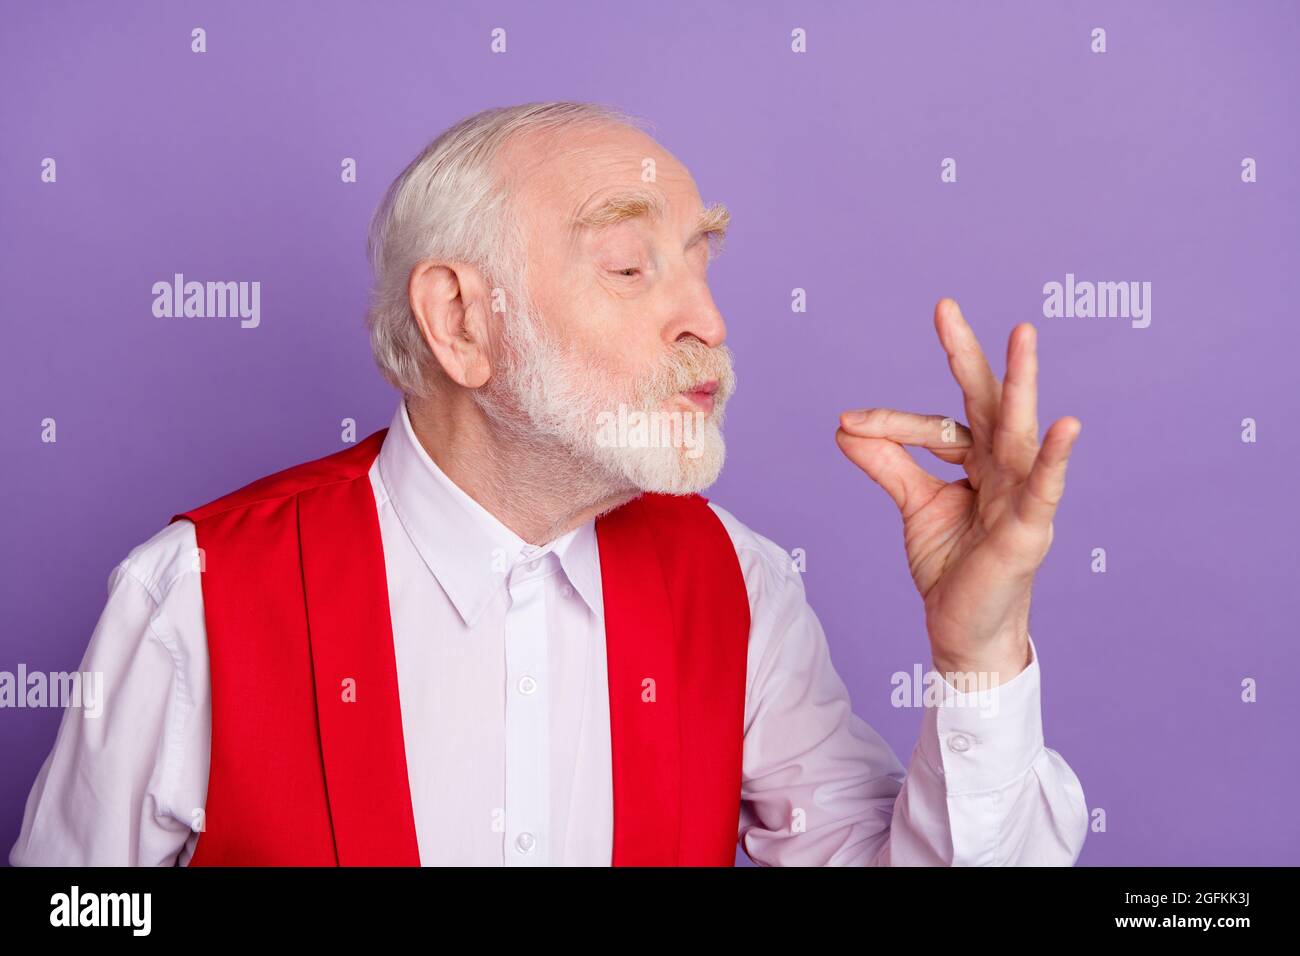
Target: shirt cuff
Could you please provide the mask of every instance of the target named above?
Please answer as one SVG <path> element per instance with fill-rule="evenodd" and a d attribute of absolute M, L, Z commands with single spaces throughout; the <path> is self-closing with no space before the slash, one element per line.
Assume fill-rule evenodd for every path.
<path fill-rule="evenodd" d="M 934 693 L 927 693 L 919 749 L 930 767 L 945 778 L 948 795 L 999 789 L 1019 779 L 1044 749 L 1041 717 L 1040 676 L 1037 651 L 1030 636 L 1031 661 L 1026 668 L 1010 680 L 992 687 L 975 681 L 974 688 L 963 693 L 932 669 L 926 679 Z"/>

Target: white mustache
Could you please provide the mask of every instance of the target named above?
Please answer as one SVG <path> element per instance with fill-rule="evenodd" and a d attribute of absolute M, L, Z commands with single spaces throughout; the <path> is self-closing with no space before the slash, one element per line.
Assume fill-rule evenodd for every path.
<path fill-rule="evenodd" d="M 695 342 L 675 347 L 635 390 L 636 394 L 661 401 L 710 381 L 716 381 L 718 386 L 714 401 L 720 404 L 729 398 L 735 387 L 735 379 L 730 350 L 725 346 L 711 347 Z"/>

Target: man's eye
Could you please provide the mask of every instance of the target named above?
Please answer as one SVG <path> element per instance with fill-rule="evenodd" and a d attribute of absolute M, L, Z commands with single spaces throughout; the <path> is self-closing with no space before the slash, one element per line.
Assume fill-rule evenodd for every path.
<path fill-rule="evenodd" d="M 622 276 L 631 277 L 640 274 L 640 270 L 638 267 L 631 266 L 620 269 L 612 270 L 615 274 Z"/>

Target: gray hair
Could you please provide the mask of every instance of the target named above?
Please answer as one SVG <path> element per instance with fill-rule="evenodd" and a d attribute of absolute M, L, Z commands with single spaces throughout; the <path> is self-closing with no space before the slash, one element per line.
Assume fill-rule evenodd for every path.
<path fill-rule="evenodd" d="M 516 134 L 614 123 L 645 130 L 642 120 L 612 107 L 596 104 L 552 101 L 489 109 L 465 118 L 439 135 L 392 182 L 371 221 L 366 244 L 374 276 L 366 318 L 375 360 L 387 380 L 408 395 L 428 396 L 426 375 L 432 355 L 412 314 L 408 294 L 409 275 L 417 263 L 425 259 L 464 262 L 478 267 L 491 286 L 522 294 L 526 283 L 525 238 L 509 186 L 496 162 L 500 150 Z"/>

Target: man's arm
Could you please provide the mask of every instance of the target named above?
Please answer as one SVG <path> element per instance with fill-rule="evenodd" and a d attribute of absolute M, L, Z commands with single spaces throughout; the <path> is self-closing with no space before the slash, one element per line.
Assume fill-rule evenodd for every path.
<path fill-rule="evenodd" d="M 44 763 L 27 800 L 21 832 L 8 858 L 12 866 L 174 865 L 191 853 L 197 834 L 190 827 L 194 809 L 202 805 L 206 784 L 208 732 L 194 717 L 206 699 L 206 647 L 195 653 L 187 634 L 187 619 L 203 613 L 198 568 L 190 569 L 194 554 L 193 526 L 178 521 L 135 550 L 110 575 L 108 599 L 79 669 L 102 674 L 104 702 L 98 717 L 73 708 L 64 711 L 54 747 Z"/>
<path fill-rule="evenodd" d="M 1088 824 L 1080 781 L 1059 755 L 1043 746 L 1037 654 L 1027 668 L 989 693 L 960 695 L 944 681 L 947 695 L 923 711 L 920 736 L 906 771 L 883 738 L 853 713 L 847 690 L 832 665 L 824 632 L 785 553 L 715 506 L 737 547 L 751 600 L 751 639 L 747 689 L 740 845 L 760 865 L 1070 865 L 1080 852 Z"/>
<path fill-rule="evenodd" d="M 898 812 L 917 823 L 922 815 L 910 804 L 929 796 L 936 817 L 946 809 L 947 855 L 940 862 L 946 865 L 1071 865 L 1076 861 L 1086 836 L 1088 819 L 1083 789 L 1076 775 L 1060 755 L 1044 745 L 1041 717 L 1040 674 L 1037 652 L 1031 640 L 1032 661 L 1021 673 L 986 692 L 960 693 L 945 680 L 939 685 L 943 700 L 924 709 L 920 736 Z M 923 862 L 905 857 L 896 863 Z"/>

